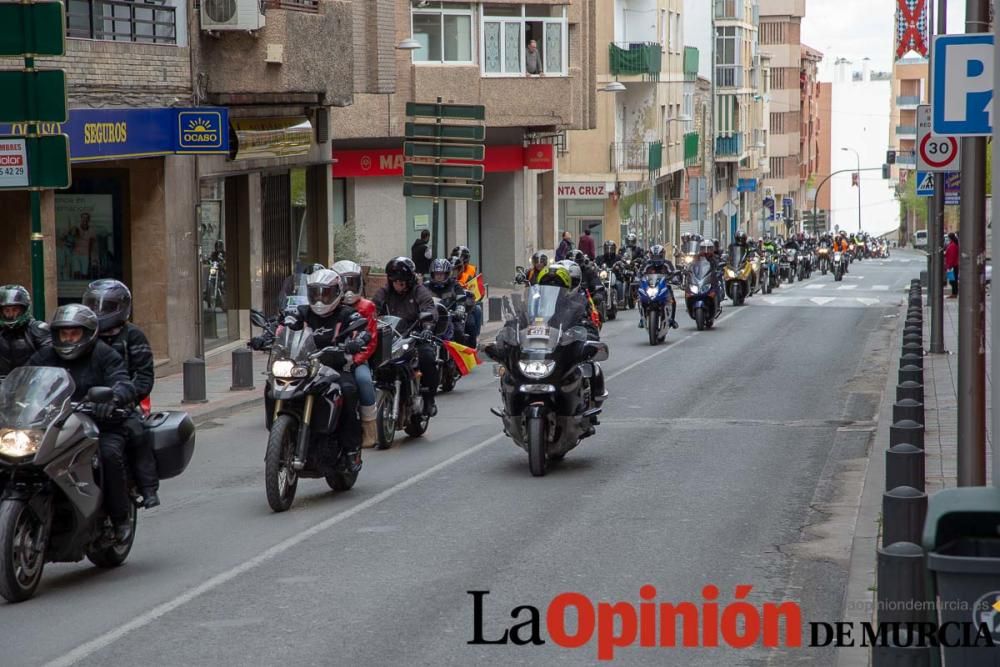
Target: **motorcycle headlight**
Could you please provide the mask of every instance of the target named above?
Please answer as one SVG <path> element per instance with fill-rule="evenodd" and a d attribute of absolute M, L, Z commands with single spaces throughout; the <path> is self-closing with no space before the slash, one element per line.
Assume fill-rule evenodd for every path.
<path fill-rule="evenodd" d="M 273 376 L 279 378 L 291 378 L 295 365 L 291 360 L 278 360 L 273 363 L 271 370 Z"/>
<path fill-rule="evenodd" d="M 43 432 L 37 430 L 15 429 L 0 430 L 0 454 L 12 458 L 21 458 L 35 455 L 41 443 Z"/>
<path fill-rule="evenodd" d="M 834 254 L 834 260 L 839 262 L 841 259 L 841 254 L 842 253 L 838 252 Z"/>
<path fill-rule="evenodd" d="M 409 351 L 410 347 L 410 343 L 401 341 L 398 341 L 393 347 L 391 355 L 393 359 L 397 359 L 401 357 Z"/>
<path fill-rule="evenodd" d="M 608 279 L 608 275 L 609 275 L 607 270 L 601 270 L 599 274 L 599 278 L 603 281 Z"/>
<path fill-rule="evenodd" d="M 217 274 L 217 267 L 213 266 L 210 269 L 209 274 L 214 276 L 215 275 Z"/>
<path fill-rule="evenodd" d="M 699 294 L 700 290 L 700 286 L 696 284 L 693 284 L 689 286 L 689 291 L 690 293 L 695 295 Z"/>
<path fill-rule="evenodd" d="M 528 361 L 519 361 L 519 367 L 522 373 L 527 377 L 534 379 L 540 379 L 546 377 L 552 373 L 556 365 L 555 361 L 551 360 L 532 360 Z"/>
<path fill-rule="evenodd" d="M 728 279 L 735 279 L 737 274 L 736 273 L 732 268 L 726 266 L 725 270 L 725 274 Z"/>
<path fill-rule="evenodd" d="M 659 289 L 656 287 L 647 287 L 646 292 L 647 296 L 652 297 L 650 298 L 655 298 L 659 292 Z"/>

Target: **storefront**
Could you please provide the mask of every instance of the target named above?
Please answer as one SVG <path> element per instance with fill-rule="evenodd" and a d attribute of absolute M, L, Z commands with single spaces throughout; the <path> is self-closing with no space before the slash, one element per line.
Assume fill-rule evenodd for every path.
<path fill-rule="evenodd" d="M 554 211 L 552 178 L 553 154 L 551 145 L 487 145 L 485 153 L 484 198 L 482 202 L 453 200 L 441 201 L 437 220 L 433 220 L 433 200 L 403 197 L 403 148 L 341 149 L 335 147 L 333 153 L 334 209 L 344 211 L 345 220 L 353 220 L 356 232 L 358 262 L 379 266 L 395 255 L 410 255 L 410 248 L 423 229 L 430 230 L 435 256 L 446 256 L 455 245 L 465 245 L 470 248 L 473 261 L 493 283 L 509 281 L 514 265 L 526 261 L 522 256 L 529 248 L 550 247 L 554 234 L 553 216 L 545 214 L 547 207 Z"/>
<path fill-rule="evenodd" d="M 557 190 L 559 201 L 559 232 L 569 231 L 575 245 L 585 230 L 589 229 L 599 253 L 604 240 L 609 239 L 619 243 L 621 235 L 628 232 L 621 232 L 612 221 L 617 220 L 616 205 L 616 198 L 612 196 L 614 189 L 614 182 L 560 182 Z"/>
<path fill-rule="evenodd" d="M 45 238 L 47 304 L 50 311 L 55 305 L 79 301 L 88 283 L 96 278 L 116 278 L 131 286 L 134 301 L 133 319 L 148 333 L 158 364 L 177 366 L 197 350 L 193 329 L 178 324 L 195 320 L 190 295 L 197 294 L 191 239 L 195 216 L 194 155 L 229 153 L 228 112 L 223 108 L 115 108 L 111 109 L 70 109 L 67 123 L 43 125 L 40 130 L 45 134 L 65 133 L 69 138 L 72 173 L 71 188 L 43 194 L 43 231 Z M 0 203 L 15 219 L 14 237 L 30 232 L 27 192 L 0 192 Z M 21 271 L 28 245 L 16 242 L 9 252 L 12 274 L 3 279 L 27 282 L 31 271 Z M 26 126 L 0 126 L 0 133 L 25 134 Z"/>

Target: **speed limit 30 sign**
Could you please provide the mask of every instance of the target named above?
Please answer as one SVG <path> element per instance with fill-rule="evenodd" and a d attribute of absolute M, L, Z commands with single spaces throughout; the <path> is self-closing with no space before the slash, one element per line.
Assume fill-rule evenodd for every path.
<path fill-rule="evenodd" d="M 928 105 L 919 105 L 917 111 L 917 167 L 918 171 L 941 172 L 951 172 L 958 171 L 960 152 L 958 138 L 951 136 L 939 135 L 932 133 L 932 107 Z"/>

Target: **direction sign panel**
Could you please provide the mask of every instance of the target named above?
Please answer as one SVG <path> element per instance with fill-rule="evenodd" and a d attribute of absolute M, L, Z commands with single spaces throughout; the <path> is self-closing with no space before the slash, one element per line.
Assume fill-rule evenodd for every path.
<path fill-rule="evenodd" d="M 404 167 L 404 178 L 451 179 L 460 179 L 476 181 L 482 181 L 484 177 L 484 165 L 454 165 L 440 164 L 406 163 Z"/>
<path fill-rule="evenodd" d="M 923 172 L 939 172 L 956 171 L 960 162 L 960 143 L 956 137 L 937 135 L 932 132 L 932 110 L 930 105 L 919 105 L 917 111 L 917 170 Z"/>
<path fill-rule="evenodd" d="M 0 118 L 5 122 L 42 122 L 65 123 L 67 118 L 66 76 L 63 70 L 40 70 L 14 70 L 0 71 L 0 89 L 5 93 L 0 99 Z"/>
<path fill-rule="evenodd" d="M 942 35 L 934 38 L 933 47 L 933 131 L 937 134 L 959 136 L 988 136 L 992 134 L 993 98 L 993 35 L 989 33 Z"/>
<path fill-rule="evenodd" d="M 424 183 L 404 182 L 404 196 L 408 197 L 438 199 L 456 199 L 478 201 L 482 201 L 483 195 L 483 186 L 479 184 L 461 185 L 448 185 L 433 183 Z"/>
<path fill-rule="evenodd" d="M 481 125 L 452 125 L 432 123 L 420 123 L 406 122 L 405 127 L 405 138 L 410 139 L 425 139 L 448 140 L 471 142 L 480 142 L 485 141 L 485 127 Z"/>
<path fill-rule="evenodd" d="M 41 189 L 66 188 L 70 186 L 69 140 L 67 135 L 61 134 L 35 137 L 0 136 L 0 189 Z"/>
<path fill-rule="evenodd" d="M 406 107 L 406 115 L 413 117 L 474 120 L 485 121 L 485 106 L 481 105 L 448 104 L 436 103 L 429 103 L 407 102 Z"/>
<path fill-rule="evenodd" d="M 47 0 L 26 3 L 0 2 L 0 26 L 5 26 L 9 28 L 0 32 L 0 56 L 62 56 L 65 49 L 65 13 L 62 2 Z M 25 30 L 23 26 L 30 26 L 31 30 Z"/>
<path fill-rule="evenodd" d="M 404 142 L 404 157 L 433 158 L 445 160 L 483 161 L 485 154 L 484 145 L 435 144 L 431 143 Z"/>

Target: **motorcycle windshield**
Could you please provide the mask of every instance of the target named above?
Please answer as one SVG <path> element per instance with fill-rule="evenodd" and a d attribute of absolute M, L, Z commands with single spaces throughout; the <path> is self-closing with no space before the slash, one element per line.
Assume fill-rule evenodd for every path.
<path fill-rule="evenodd" d="M 278 360 L 290 360 L 296 362 L 308 362 L 310 354 L 317 350 L 313 337 L 312 330 L 304 325 L 301 330 L 295 331 L 283 326 L 277 335 L 271 350 L 271 362 Z"/>
<path fill-rule="evenodd" d="M 730 265 L 736 267 L 740 266 L 744 259 L 745 255 L 743 247 L 735 244 L 730 247 Z"/>
<path fill-rule="evenodd" d="M 48 367 L 20 367 L 11 371 L 0 386 L 0 428 L 44 430 L 60 416 L 73 395 L 75 385 L 69 373 L 64 369 Z"/>
<path fill-rule="evenodd" d="M 665 280 L 665 274 L 651 273 L 653 274 L 646 274 L 644 277 L 647 282 L 648 287 L 654 288 L 659 286 L 661 280 Z"/>
<path fill-rule="evenodd" d="M 700 251 L 699 246 L 700 242 L 695 240 L 691 240 L 684 243 L 681 249 L 682 254 L 693 255 L 697 255 Z"/>
<path fill-rule="evenodd" d="M 556 312 L 556 307 L 561 289 L 555 286 L 532 285 L 526 292 L 523 304 L 523 311 L 529 325 L 536 324 L 543 324 L 547 325 Z"/>
<path fill-rule="evenodd" d="M 705 258 L 700 258 L 691 265 L 691 273 L 694 284 L 701 284 L 709 282 L 711 277 L 712 271 L 711 263 Z"/>
<path fill-rule="evenodd" d="M 290 308 L 294 308 L 300 305 L 309 305 L 308 297 L 307 278 L 305 274 L 298 274 L 294 292 L 286 296 L 286 307 Z"/>

